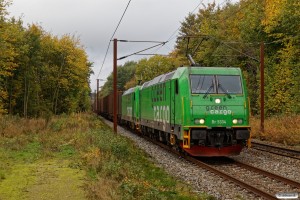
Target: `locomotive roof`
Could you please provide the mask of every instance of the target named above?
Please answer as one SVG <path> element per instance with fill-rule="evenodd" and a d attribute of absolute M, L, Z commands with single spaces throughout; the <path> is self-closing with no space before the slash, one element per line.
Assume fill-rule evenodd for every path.
<path fill-rule="evenodd" d="M 175 75 L 171 78 L 178 78 L 182 76 L 185 72 L 189 72 L 191 74 L 208 74 L 206 75 L 212 74 L 216 75 L 220 74 L 225 75 L 240 75 L 241 73 L 241 72 L 240 68 L 226 67 L 208 67 L 195 66 L 191 67 L 181 67 L 177 69 Z"/>
<path fill-rule="evenodd" d="M 224 67 L 206 67 L 196 66 L 190 67 L 184 66 L 186 67 L 180 67 L 178 68 L 174 71 L 164 74 L 160 75 L 149 81 L 144 83 L 141 88 L 143 89 L 144 88 L 160 83 L 164 82 L 170 79 L 180 78 L 181 76 L 187 72 L 188 69 L 191 74 L 200 74 L 198 73 L 205 74 L 214 74 L 219 75 L 217 74 L 228 75 L 239 75 L 242 73 L 241 72 L 240 68 Z"/>
<path fill-rule="evenodd" d="M 177 70 L 164 74 L 160 75 L 161 76 L 156 77 L 153 79 L 149 81 L 144 83 L 142 86 L 142 88 L 148 87 L 152 85 L 154 85 L 161 82 L 164 82 L 172 78 L 176 71 Z"/>
<path fill-rule="evenodd" d="M 136 88 L 139 88 L 141 86 L 138 86 L 131 88 L 127 90 L 122 94 L 125 95 L 126 95 L 134 92 Z"/>

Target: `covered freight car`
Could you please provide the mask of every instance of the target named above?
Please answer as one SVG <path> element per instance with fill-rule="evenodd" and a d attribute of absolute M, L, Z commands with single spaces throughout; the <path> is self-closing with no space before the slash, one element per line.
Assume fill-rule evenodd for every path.
<path fill-rule="evenodd" d="M 100 98 L 99 100 L 100 108 L 100 115 L 108 119 L 113 120 L 113 102 L 114 100 L 113 93 L 112 93 L 108 95 Z M 117 116 L 119 122 L 121 119 L 121 112 L 122 112 L 121 108 L 122 92 L 118 92 L 118 96 L 117 101 L 118 101 Z"/>

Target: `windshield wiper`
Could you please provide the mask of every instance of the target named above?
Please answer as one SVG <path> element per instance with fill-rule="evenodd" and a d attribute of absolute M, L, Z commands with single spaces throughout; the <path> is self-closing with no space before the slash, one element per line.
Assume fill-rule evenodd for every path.
<path fill-rule="evenodd" d="M 203 97 L 205 99 L 208 94 L 214 86 L 213 82 L 206 92 Z"/>
<path fill-rule="evenodd" d="M 219 82 L 218 84 L 218 89 L 219 87 L 222 91 L 223 89 L 223 92 L 229 97 L 227 98 L 231 98 L 231 96 L 223 87 Z"/>

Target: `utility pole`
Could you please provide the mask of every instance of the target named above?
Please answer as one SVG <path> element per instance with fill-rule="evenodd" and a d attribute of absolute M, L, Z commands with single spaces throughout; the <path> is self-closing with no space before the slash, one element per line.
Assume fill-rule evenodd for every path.
<path fill-rule="evenodd" d="M 117 40 L 116 38 L 112 41 L 114 41 L 114 49 L 113 66 L 113 116 L 114 132 L 117 133 L 117 109 L 118 111 L 117 105 L 118 107 L 117 102 L 118 102 L 117 99 L 118 98 L 117 91 Z"/>
<path fill-rule="evenodd" d="M 99 89 L 98 91 L 99 85 L 99 79 L 97 79 L 97 83 L 96 96 L 96 114 L 100 113 L 99 112 L 99 102 L 98 104 L 99 100 L 99 96 L 98 98 Z"/>
<path fill-rule="evenodd" d="M 94 99 L 93 110 L 96 114 L 96 105 L 97 101 L 96 100 L 97 96 L 95 95 L 97 95 L 97 91 L 95 89 L 94 91 L 94 98 L 93 96 Z"/>
<path fill-rule="evenodd" d="M 261 124 L 260 128 L 261 132 L 264 132 L 264 43 L 262 40 L 260 47 L 260 73 L 261 85 L 260 90 L 261 96 L 260 94 L 261 98 L 261 109 L 259 110 L 261 110 L 260 114 L 261 112 Z"/>

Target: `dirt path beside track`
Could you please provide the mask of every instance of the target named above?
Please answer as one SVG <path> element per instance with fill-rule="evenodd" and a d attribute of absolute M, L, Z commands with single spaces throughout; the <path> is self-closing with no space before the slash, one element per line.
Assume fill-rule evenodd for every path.
<path fill-rule="evenodd" d="M 35 199 L 44 200 L 70 200 L 68 199 L 77 200 L 81 200 L 85 199 L 84 188 L 83 190 L 84 180 L 85 174 L 83 170 L 75 169 L 70 167 L 70 161 L 53 159 L 51 160 L 40 160 L 33 163 L 25 164 L 18 164 L 12 167 L 11 173 L 6 175 L 5 179 L 0 182 L 0 200 L 37 200 Z"/>

